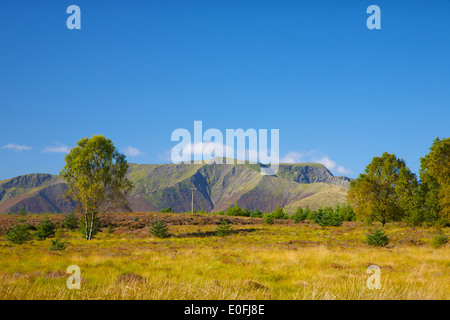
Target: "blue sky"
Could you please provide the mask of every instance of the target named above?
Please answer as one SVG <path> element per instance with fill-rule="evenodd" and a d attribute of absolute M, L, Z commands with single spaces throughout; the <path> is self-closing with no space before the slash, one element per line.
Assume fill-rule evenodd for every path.
<path fill-rule="evenodd" d="M 171 141 L 171 132 L 179 127 L 193 130 L 194 120 L 202 120 L 204 129 L 280 129 L 280 157 L 287 161 L 322 161 L 336 174 L 356 177 L 374 157 L 388 151 L 404 159 L 414 172 L 418 172 L 421 157 L 426 154 L 435 137 L 448 137 L 450 129 L 450 1 L 339 1 L 188 0 L 142 1 L 37 1 L 1 0 L 0 7 L 0 106 L 2 118 L 0 129 L 0 180 L 36 171 L 57 174 L 64 163 L 65 152 L 83 137 L 102 134 L 112 139 L 118 149 L 128 154 L 129 163 L 166 163 L 168 151 L 177 143 Z M 68 30 L 66 8 L 74 3 L 81 8 L 81 30 Z M 381 30 L 368 30 L 366 8 L 372 4 L 381 7 Z"/>

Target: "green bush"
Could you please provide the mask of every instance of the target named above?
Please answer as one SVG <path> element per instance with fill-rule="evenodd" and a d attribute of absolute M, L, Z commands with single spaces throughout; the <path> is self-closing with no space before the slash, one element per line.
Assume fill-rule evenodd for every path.
<path fill-rule="evenodd" d="M 239 207 L 237 203 L 235 203 L 235 205 L 231 207 L 230 207 L 226 210 L 225 215 L 232 216 L 243 216 L 243 210 Z"/>
<path fill-rule="evenodd" d="M 386 246 L 389 242 L 389 240 L 386 234 L 380 229 L 375 229 L 373 233 L 371 234 L 366 234 L 366 243 L 369 245 L 379 247 Z"/>
<path fill-rule="evenodd" d="M 448 242 L 448 238 L 447 236 L 442 234 L 437 234 L 439 235 L 434 236 L 431 241 L 431 245 L 433 248 L 437 248 L 442 246 L 446 244 Z"/>
<path fill-rule="evenodd" d="M 49 248 L 49 250 L 56 251 L 60 251 L 65 250 L 69 242 L 65 241 L 61 241 L 61 239 L 59 238 L 54 239 L 56 240 L 51 240 L 51 244 Z"/>
<path fill-rule="evenodd" d="M 231 227 L 228 222 L 229 221 L 223 221 L 217 226 L 216 231 L 216 235 L 219 236 L 224 237 L 222 236 L 227 236 L 231 234 Z"/>
<path fill-rule="evenodd" d="M 314 210 L 310 210 L 309 207 L 310 206 L 306 206 L 305 210 L 304 208 L 304 213 L 306 216 L 305 220 L 314 220 L 315 212 Z"/>
<path fill-rule="evenodd" d="M 272 215 L 274 219 L 288 219 L 289 217 L 284 211 L 283 207 L 277 206 L 276 209 L 270 214 Z"/>
<path fill-rule="evenodd" d="M 293 219 L 295 223 L 299 223 L 300 221 L 304 221 L 306 219 L 307 215 L 303 209 L 302 207 L 298 207 L 298 208 L 295 212 L 291 217 Z"/>
<path fill-rule="evenodd" d="M 268 225 L 270 225 L 274 223 L 274 218 L 272 214 L 268 214 L 264 215 L 264 223 Z"/>
<path fill-rule="evenodd" d="M 38 241 L 42 241 L 55 235 L 56 225 L 48 218 L 50 217 L 46 217 L 37 227 L 34 235 L 35 237 Z"/>
<path fill-rule="evenodd" d="M 162 209 L 161 212 L 162 213 L 172 213 L 174 212 L 170 206 L 169 205 L 166 209 Z"/>
<path fill-rule="evenodd" d="M 79 228 L 79 221 L 77 217 L 74 212 L 70 212 L 66 214 L 65 213 L 62 223 L 63 228 L 65 228 L 73 231 Z"/>
<path fill-rule="evenodd" d="M 30 232 L 30 225 L 26 224 L 26 215 L 27 213 L 25 208 L 21 208 L 18 213 L 17 222 L 17 223 L 13 225 L 12 229 L 7 233 L 6 238 L 9 241 L 16 244 L 24 244 L 31 241 L 32 239 L 32 235 Z"/>
<path fill-rule="evenodd" d="M 319 224 L 321 226 L 339 226 L 342 224 L 342 220 L 341 216 L 330 207 L 326 207 L 325 209 L 319 208 L 314 215 L 313 219 L 315 223 Z"/>
<path fill-rule="evenodd" d="M 32 235 L 29 228 L 25 223 L 21 222 L 18 222 L 20 223 L 14 225 L 12 229 L 7 233 L 6 238 L 9 241 L 15 244 L 24 244 L 31 241 L 32 239 Z"/>
<path fill-rule="evenodd" d="M 263 212 L 260 210 L 256 208 L 252 211 L 251 210 L 250 217 L 257 218 L 262 218 L 263 216 Z"/>
<path fill-rule="evenodd" d="M 252 211 L 248 208 L 243 209 L 239 207 L 237 203 L 235 203 L 235 204 L 227 209 L 224 214 L 228 216 L 240 216 L 251 217 L 255 217 L 260 214 L 261 214 L 262 217 L 262 212 L 261 212 L 257 209 L 256 209 Z M 219 214 L 219 213 L 220 212 L 216 213 Z"/>
<path fill-rule="evenodd" d="M 165 238 L 169 236 L 167 226 L 165 222 L 161 220 L 156 221 L 158 222 L 153 223 L 149 231 L 154 236 L 160 238 Z"/>
<path fill-rule="evenodd" d="M 335 210 L 339 215 L 341 217 L 342 221 L 356 221 L 356 215 L 351 206 L 347 204 L 342 206 L 336 205 Z"/>

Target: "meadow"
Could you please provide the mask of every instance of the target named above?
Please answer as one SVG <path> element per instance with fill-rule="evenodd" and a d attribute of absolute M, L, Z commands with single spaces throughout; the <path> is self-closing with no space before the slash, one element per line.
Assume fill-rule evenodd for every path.
<path fill-rule="evenodd" d="M 290 220 L 276 220 L 273 225 L 265 225 L 263 219 L 194 214 L 131 213 L 127 214 L 108 214 L 105 218 L 102 230 L 91 242 L 83 239 L 78 231 L 64 231 L 63 239 L 71 243 L 62 251 L 49 251 L 50 239 L 19 245 L 8 243 L 5 238 L 5 229 L 14 222 L 15 216 L 0 215 L 0 240 L 0 299 L 250 299 L 450 299 L 450 244 L 435 248 L 430 245 L 431 238 L 438 232 L 433 228 L 412 228 L 399 223 L 389 223 L 384 229 L 390 240 L 386 247 L 371 247 L 365 243 L 365 235 L 378 225 L 367 226 L 359 222 L 345 222 L 340 227 L 321 227 L 308 220 L 297 224 Z M 167 221 L 171 237 L 161 239 L 150 236 L 149 225 L 160 218 Z M 68 289 L 66 283 L 68 276 L 66 270 L 70 264 L 81 267 L 81 289 Z M 366 273 L 368 265 L 378 265 L 381 271 L 381 289 L 369 289 L 366 284 L 370 274 Z M 215 235 L 217 223 L 225 219 L 230 221 L 232 232 L 229 236 L 221 237 Z M 43 215 L 28 215 L 28 221 L 34 224 L 42 219 Z M 61 215 L 48 215 L 57 223 L 61 221 Z M 439 231 L 449 235 L 449 227 Z"/>

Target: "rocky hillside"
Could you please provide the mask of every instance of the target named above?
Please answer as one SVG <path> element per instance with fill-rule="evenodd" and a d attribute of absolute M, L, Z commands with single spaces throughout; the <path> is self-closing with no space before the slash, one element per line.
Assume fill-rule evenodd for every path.
<path fill-rule="evenodd" d="M 8 180 L 0 181 L 0 213 L 11 212 L 16 212 L 22 207 L 27 208 L 29 212 L 37 213 L 44 212 L 67 212 L 73 208 L 73 204 L 64 199 L 64 194 L 67 189 L 65 182 L 58 176 L 47 174 L 29 174 L 27 175 L 19 176 Z"/>
<path fill-rule="evenodd" d="M 198 211 L 201 207 L 208 211 L 224 210 L 235 203 L 242 207 L 258 208 L 264 211 L 271 211 L 278 205 L 284 206 L 288 212 L 293 212 L 299 206 L 309 206 L 313 208 L 345 202 L 350 179 L 343 177 L 335 177 L 321 164 L 281 164 L 277 176 L 260 175 L 260 164 L 221 164 L 213 163 L 193 164 L 181 163 L 154 165 L 130 164 L 128 177 L 134 184 L 134 188 L 129 197 L 131 208 L 135 211 L 157 211 L 170 206 L 177 212 L 191 211 L 191 186 L 196 188 L 194 195 L 194 206 Z M 65 200 L 63 196 L 68 187 L 60 177 L 47 174 L 29 174 L 2 181 L 0 181 L 0 213 L 16 212 L 22 207 L 26 207 L 29 212 L 37 213 L 44 212 L 66 212 L 73 209 L 73 204 Z"/>

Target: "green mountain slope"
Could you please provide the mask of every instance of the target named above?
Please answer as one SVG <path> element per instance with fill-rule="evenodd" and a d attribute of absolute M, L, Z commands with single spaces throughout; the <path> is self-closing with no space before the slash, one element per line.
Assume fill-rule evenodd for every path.
<path fill-rule="evenodd" d="M 16 212 L 22 207 L 27 208 L 29 212 L 65 212 L 73 208 L 73 203 L 67 202 L 64 198 L 64 194 L 67 190 L 67 186 L 63 180 L 58 176 L 47 174 L 29 174 L 27 175 L 19 176 L 11 179 L 0 181 L 0 213 L 11 212 Z"/>
<path fill-rule="evenodd" d="M 264 211 L 271 211 L 278 205 L 284 206 L 288 212 L 293 212 L 299 206 L 309 206 L 313 208 L 345 202 L 350 179 L 343 177 L 335 177 L 321 164 L 280 164 L 278 173 L 274 176 L 260 175 L 261 164 L 221 164 L 209 162 L 200 164 L 190 164 L 186 163 L 153 165 L 130 164 L 128 177 L 134 184 L 134 188 L 129 197 L 131 207 L 133 211 L 157 211 L 170 206 L 177 212 L 191 211 L 191 187 L 195 187 L 194 206 L 197 210 L 203 208 L 208 211 L 225 210 L 236 202 L 240 207 L 258 208 Z M 17 212 L 21 207 L 25 207 L 31 212 L 66 212 L 72 210 L 75 205 L 64 200 L 64 192 L 68 189 L 63 180 L 57 176 L 46 174 L 29 174 L 2 181 L 0 181 L 0 213 Z"/>

